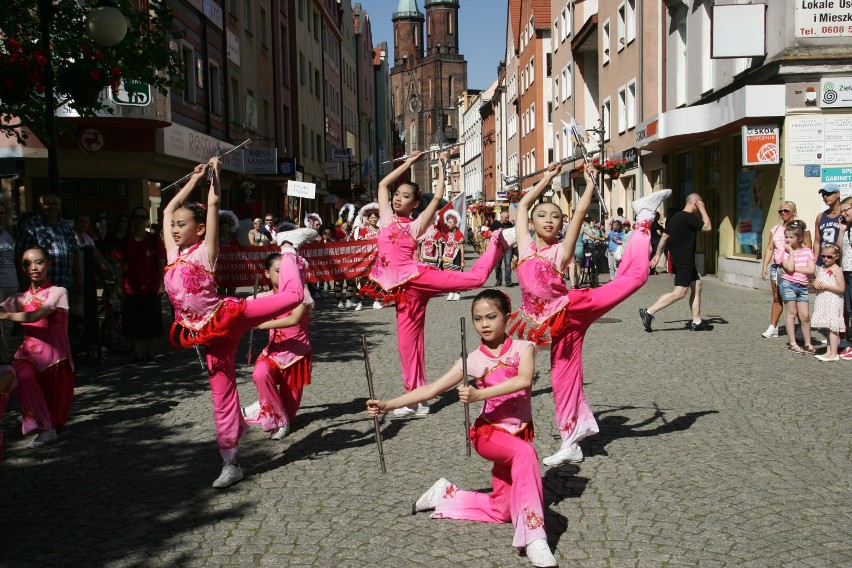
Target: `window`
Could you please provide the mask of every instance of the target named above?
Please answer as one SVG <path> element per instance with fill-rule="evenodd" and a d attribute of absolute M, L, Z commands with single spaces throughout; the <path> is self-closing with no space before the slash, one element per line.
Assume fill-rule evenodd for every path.
<path fill-rule="evenodd" d="M 562 101 L 566 101 L 571 95 L 571 87 L 572 89 L 571 79 L 570 64 L 564 67 L 561 73 L 562 81 L 562 89 L 561 93 Z"/>
<path fill-rule="evenodd" d="M 307 134 L 307 129 L 304 123 L 301 127 L 301 153 L 303 157 L 307 158 L 308 145 Z"/>
<path fill-rule="evenodd" d="M 554 79 L 552 97 L 554 104 L 558 107 L 560 99 L 560 77 L 556 76 Z"/>
<path fill-rule="evenodd" d="M 270 104 L 267 99 L 263 99 L 262 104 L 262 129 L 261 133 L 264 135 L 269 134 L 269 130 L 272 125 L 270 111 Z"/>
<path fill-rule="evenodd" d="M 231 86 L 230 101 L 231 105 L 231 121 L 238 124 L 241 123 L 241 103 L 240 98 L 239 83 L 236 78 L 231 78 L 230 82 Z"/>
<path fill-rule="evenodd" d="M 685 104 L 687 99 L 687 55 L 686 51 L 687 47 L 687 36 L 686 19 L 683 19 L 677 28 L 677 32 L 675 36 L 675 61 L 676 87 L 676 106 L 680 106 Z"/>
<path fill-rule="evenodd" d="M 570 23 L 569 10 L 569 6 L 567 5 L 562 11 L 560 16 L 561 20 L 561 34 L 559 37 L 560 43 L 564 41 L 570 34 L 571 32 L 568 28 Z"/>
<path fill-rule="evenodd" d="M 222 115 L 222 95 L 220 69 L 217 65 L 211 62 L 208 66 L 209 82 L 209 87 L 210 109 L 212 114 L 220 116 Z"/>
<path fill-rule="evenodd" d="M 252 4 L 253 0 L 243 0 L 244 6 L 244 21 L 245 31 L 249 34 L 253 34 L 253 13 Z"/>
<path fill-rule="evenodd" d="M 236 18 L 237 14 L 237 0 L 228 0 L 228 14 Z"/>
<path fill-rule="evenodd" d="M 553 29 L 551 35 L 551 36 L 555 41 L 559 36 L 559 28 L 558 26 L 559 20 L 557 17 L 557 20 L 554 20 L 553 25 Z M 558 50 L 559 45 L 558 41 L 554 46 L 554 52 Z"/>
<path fill-rule="evenodd" d="M 247 89 L 245 97 L 245 126 L 252 131 L 257 131 L 257 107 L 253 91 Z"/>
<path fill-rule="evenodd" d="M 525 69 L 521 71 L 520 78 L 520 90 L 521 94 L 523 94 L 525 90 L 526 80 L 526 73 Z"/>
<path fill-rule="evenodd" d="M 314 11 L 313 14 L 313 33 L 315 41 L 319 41 L 319 35 L 320 29 L 318 12 Z"/>
<path fill-rule="evenodd" d="M 306 68 L 305 61 L 305 57 L 303 52 L 299 51 L 299 71 L 300 83 L 304 85 L 305 83 Z"/>
<path fill-rule="evenodd" d="M 617 13 L 617 23 L 616 30 L 617 38 L 616 37 L 617 44 L 616 46 L 619 53 L 626 45 L 625 10 L 626 12 L 625 4 L 623 3 L 619 5 Z"/>
<path fill-rule="evenodd" d="M 324 161 L 322 138 L 318 133 L 315 137 L 316 146 L 317 158 L 320 162 Z"/>
<path fill-rule="evenodd" d="M 430 13 L 427 18 L 426 23 L 427 36 L 431 36 L 432 26 L 432 16 Z"/>
<path fill-rule="evenodd" d="M 454 77 L 450 76 L 448 80 L 448 91 L 449 89 L 448 96 L 450 102 L 451 100 L 451 105 L 455 95 L 455 90 Z"/>
<path fill-rule="evenodd" d="M 603 24 L 601 37 L 602 39 L 602 54 L 601 56 L 602 64 L 607 65 L 610 59 L 610 21 L 608 18 Z"/>
<path fill-rule="evenodd" d="M 314 69 L 314 80 L 315 86 L 314 91 L 318 99 L 319 98 L 320 98 L 321 89 L 320 84 L 321 84 L 320 79 L 320 74 L 318 69 Z"/>
<path fill-rule="evenodd" d="M 196 104 L 196 73 L 194 49 L 185 42 L 182 46 L 182 56 L 184 68 L 183 71 L 183 100 L 189 104 Z"/>
<path fill-rule="evenodd" d="M 555 136 L 555 140 L 554 147 L 556 148 L 557 152 L 556 159 L 561 159 L 559 155 L 559 151 L 561 147 L 560 142 L 560 135 L 557 133 Z"/>
<path fill-rule="evenodd" d="M 267 21 L 267 14 L 265 8 L 261 7 L 259 9 L 259 30 L 260 40 L 261 46 L 266 47 L 268 42 Z"/>
<path fill-rule="evenodd" d="M 713 81 L 714 61 L 711 57 L 711 18 L 710 14 L 711 6 L 705 5 L 701 14 L 702 36 L 702 46 L 701 61 L 702 73 L 701 92 L 704 93 L 713 89 Z"/>
<path fill-rule="evenodd" d="M 611 118 L 611 100 L 608 96 L 604 101 L 602 107 L 602 114 L 601 118 L 603 131 L 603 137 L 604 141 L 609 141 L 611 136 L 610 135 L 611 126 L 610 122 Z"/>
<path fill-rule="evenodd" d="M 454 16 L 452 11 L 448 12 L 448 31 L 449 35 L 453 35 L 454 33 Z"/>
<path fill-rule="evenodd" d="M 529 78 L 529 82 L 530 86 L 534 81 L 535 77 L 535 64 L 534 57 L 531 57 L 529 64 L 529 69 L 528 74 Z"/>
<path fill-rule="evenodd" d="M 531 40 L 533 36 L 534 32 L 534 24 L 533 19 L 534 18 L 530 17 L 528 22 L 527 33 L 527 41 Z"/>
<path fill-rule="evenodd" d="M 312 161 L 317 159 L 316 152 L 316 147 L 312 142 L 315 137 L 315 133 L 311 128 L 310 132 L 310 136 L 308 140 L 308 144 L 310 147 L 311 153 L 311 157 Z"/>
<path fill-rule="evenodd" d="M 307 82 L 309 87 L 309 91 L 313 93 L 313 82 L 311 79 L 313 75 L 313 66 L 311 62 L 309 60 L 308 65 Z"/>
<path fill-rule="evenodd" d="M 536 153 L 535 149 L 534 149 L 530 151 L 529 160 L 529 171 L 531 172 L 535 170 L 537 166 L 536 159 Z"/>
<path fill-rule="evenodd" d="M 552 124 L 553 104 L 552 102 L 548 102 L 547 105 L 547 116 L 546 116 L 548 124 Z"/>
<path fill-rule="evenodd" d="M 618 132 L 621 133 L 625 132 L 626 128 L 626 87 L 621 87 L 618 91 L 617 121 Z"/>
<path fill-rule="evenodd" d="M 535 104 L 533 103 L 530 107 L 530 113 L 529 130 L 531 131 L 535 129 L 536 118 L 535 115 Z"/>
<path fill-rule="evenodd" d="M 300 20 L 304 20 L 305 4 L 305 0 L 298 0 L 298 16 Z M 236 1 L 237 0 L 231 0 L 235 5 Z"/>
<path fill-rule="evenodd" d="M 284 86 L 288 88 L 290 87 L 289 76 L 289 62 L 290 58 L 289 53 L 289 47 L 286 41 L 281 41 L 281 76 Z M 285 28 L 282 25 L 281 30 L 280 37 L 286 38 Z"/>
<path fill-rule="evenodd" d="M 627 128 L 630 129 L 636 127 L 636 83 L 634 79 L 627 85 L 626 100 L 626 114 Z"/>
<path fill-rule="evenodd" d="M 415 25 L 412 29 L 414 38 L 415 47 L 419 48 L 420 44 L 420 40 L 419 33 L 420 28 L 419 27 Z"/>
<path fill-rule="evenodd" d="M 636 7 L 635 9 L 636 0 L 627 0 L 626 5 L 625 23 L 626 29 L 626 41 L 628 44 L 635 40 L 636 36 Z M 705 4 L 705 9 L 708 7 Z"/>

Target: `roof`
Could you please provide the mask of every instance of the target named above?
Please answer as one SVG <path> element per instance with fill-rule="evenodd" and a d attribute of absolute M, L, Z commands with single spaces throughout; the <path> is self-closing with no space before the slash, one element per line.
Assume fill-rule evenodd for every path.
<path fill-rule="evenodd" d="M 396 12 L 399 13 L 420 12 L 417 4 L 417 0 L 400 0 Z"/>

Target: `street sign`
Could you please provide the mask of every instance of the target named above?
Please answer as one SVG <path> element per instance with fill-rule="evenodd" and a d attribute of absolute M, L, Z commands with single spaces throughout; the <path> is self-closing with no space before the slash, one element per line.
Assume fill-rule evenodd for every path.
<path fill-rule="evenodd" d="M 347 163 L 350 161 L 351 153 L 351 148 L 333 148 L 331 154 L 331 160 L 335 162 L 343 162 Z"/>
<path fill-rule="evenodd" d="M 323 171 L 324 175 L 329 176 L 339 176 L 340 169 L 339 166 L 339 162 L 332 161 L 330 162 L 324 162 L 323 167 Z"/>
<path fill-rule="evenodd" d="M 311 199 L 315 199 L 316 189 L 316 184 L 312 183 L 289 180 L 287 186 L 287 195 L 291 197 L 295 197 Z"/>
<path fill-rule="evenodd" d="M 104 145 L 104 136 L 100 131 L 94 128 L 88 128 L 84 129 L 81 129 L 78 134 L 78 141 L 79 147 L 87 153 L 94 154 L 100 151 Z"/>
<path fill-rule="evenodd" d="M 286 176 L 296 176 L 296 157 L 285 157 L 278 160 L 278 170 L 281 175 Z"/>
<path fill-rule="evenodd" d="M 122 80 L 117 93 L 113 93 L 112 89 L 108 89 L 110 99 L 114 104 L 122 106 L 147 106 L 151 103 L 152 97 L 150 85 L 137 81 L 127 80 L 129 81 Z"/>

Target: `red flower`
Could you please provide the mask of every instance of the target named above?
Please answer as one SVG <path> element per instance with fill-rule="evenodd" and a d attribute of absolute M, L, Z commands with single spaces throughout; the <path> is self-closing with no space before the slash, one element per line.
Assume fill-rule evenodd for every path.
<path fill-rule="evenodd" d="M 95 70 L 91 70 L 88 74 L 94 81 L 100 81 L 101 79 L 101 75 L 99 71 Z"/>
<path fill-rule="evenodd" d="M 94 55 L 97 60 L 103 60 L 104 56 L 103 52 L 99 51 L 95 51 Z"/>
<path fill-rule="evenodd" d="M 11 50 L 15 50 L 20 49 L 21 45 L 22 44 L 18 41 L 14 39 L 10 38 L 5 38 L 4 40 L 4 44 L 7 48 Z"/>
<path fill-rule="evenodd" d="M 114 77 L 120 77 L 121 75 L 121 68 L 117 66 L 116 66 L 111 69 L 111 72 Z"/>
<path fill-rule="evenodd" d="M 48 63 L 47 59 L 46 58 L 43 54 L 44 53 L 36 51 L 34 55 L 34 59 L 37 65 L 41 67 L 46 67 Z"/>

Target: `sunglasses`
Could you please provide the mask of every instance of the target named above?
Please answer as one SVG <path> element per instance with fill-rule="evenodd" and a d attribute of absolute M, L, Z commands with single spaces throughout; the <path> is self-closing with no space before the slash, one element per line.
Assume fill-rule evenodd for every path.
<path fill-rule="evenodd" d="M 792 212 L 792 210 L 784 208 L 780 209 L 778 211 L 779 214 L 790 213 Z"/>
<path fill-rule="evenodd" d="M 825 260 L 837 258 L 838 255 L 833 255 L 819 254 L 820 258 L 825 259 Z"/>

